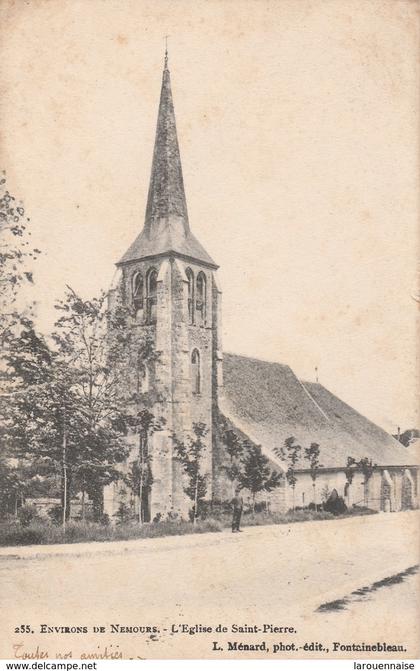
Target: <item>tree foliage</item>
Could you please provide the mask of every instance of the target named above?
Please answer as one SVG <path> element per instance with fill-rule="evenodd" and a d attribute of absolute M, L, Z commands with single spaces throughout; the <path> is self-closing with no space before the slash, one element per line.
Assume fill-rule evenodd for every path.
<path fill-rule="evenodd" d="M 26 216 L 24 208 L 7 189 L 5 173 L 3 172 L 0 177 L 0 343 L 3 348 L 8 337 L 12 334 L 15 327 L 20 323 L 23 315 L 27 320 L 32 312 L 23 310 L 22 306 L 18 306 L 18 298 L 20 290 L 29 284 L 33 283 L 33 263 L 41 251 L 32 246 L 29 227 L 30 219 Z"/>
<path fill-rule="evenodd" d="M 357 464 L 356 460 L 352 457 L 348 455 L 346 466 L 344 470 L 346 476 L 346 480 L 349 486 L 350 484 L 351 486 L 354 476 L 355 472 L 357 468 Z"/>
<path fill-rule="evenodd" d="M 173 438 L 175 453 L 188 479 L 188 485 L 184 487 L 184 491 L 193 503 L 192 511 L 191 512 L 194 525 L 199 515 L 200 508 L 200 504 L 204 499 L 207 493 L 207 479 L 206 475 L 202 473 L 202 464 L 203 452 L 206 450 L 205 437 L 208 433 L 208 428 L 203 422 L 195 422 L 192 426 L 193 435 L 182 441 L 175 436 Z"/>
<path fill-rule="evenodd" d="M 82 492 L 82 502 L 86 493 L 93 500 L 96 518 L 102 514 L 104 486 L 122 477 L 119 465 L 127 457 L 128 447 L 124 436 L 139 422 L 140 402 L 145 402 L 144 394 L 134 391 L 127 381 L 128 370 L 136 370 L 140 357 L 150 356 L 151 344 L 138 339 L 127 326 L 128 316 L 122 308 L 109 312 L 104 294 L 92 300 L 84 300 L 69 287 L 65 297 L 55 305 L 59 314 L 52 338 L 48 342 L 36 332 L 32 323 L 26 322 L 18 335 L 9 338 L 8 350 L 5 357 L 8 392 L 3 396 L 0 411 L 4 419 L 3 436 L 11 454 L 21 461 L 30 461 L 36 470 L 61 478 L 61 492 L 63 507 L 68 512 L 71 493 Z"/>
<path fill-rule="evenodd" d="M 137 411 L 124 415 L 123 420 L 130 431 L 137 436 L 138 444 L 138 450 L 137 457 L 131 464 L 129 472 L 125 479 L 126 484 L 129 486 L 134 495 L 138 495 L 139 505 L 139 523 L 147 521 L 148 511 L 144 500 L 148 500 L 150 489 L 153 483 L 152 462 L 152 455 L 149 449 L 149 441 L 154 432 L 161 429 L 163 424 L 163 419 L 157 420 L 154 415 L 146 408 L 142 408 Z"/>
<path fill-rule="evenodd" d="M 286 478 L 288 483 L 292 488 L 292 499 L 293 497 L 292 505 L 293 511 L 295 507 L 295 487 L 297 483 L 296 466 L 299 461 L 302 449 L 300 445 L 296 443 L 296 439 L 293 435 L 285 439 L 283 446 L 279 447 L 274 450 L 275 454 L 280 458 L 286 461 L 288 465 L 286 473 Z"/>
<path fill-rule="evenodd" d="M 312 442 L 310 446 L 305 448 L 304 455 L 305 459 L 309 461 L 310 473 L 313 485 L 313 492 L 314 504 L 316 504 L 316 480 L 318 475 L 319 469 L 323 467 L 319 460 L 320 454 L 320 447 L 318 443 Z"/>
<path fill-rule="evenodd" d="M 241 461 L 243 454 L 243 442 L 240 438 L 235 430 L 228 428 L 226 424 L 224 424 L 222 432 L 222 441 L 225 447 L 226 452 L 229 457 L 229 464 L 224 466 L 225 473 L 232 484 L 232 488 L 234 487 L 234 483 L 239 480 L 241 469 Z"/>
<path fill-rule="evenodd" d="M 356 471 L 359 470 L 363 474 L 364 480 L 363 484 L 364 486 L 364 503 L 367 507 L 369 496 L 369 481 L 377 467 L 369 457 L 364 457 L 357 461 L 351 456 L 347 456 L 347 464 L 345 470 L 348 485 L 347 488 L 351 485 Z"/>
<path fill-rule="evenodd" d="M 242 489 L 247 489 L 251 492 L 252 500 L 252 507 L 255 511 L 255 500 L 257 493 L 264 491 L 268 493 L 280 485 L 281 479 L 281 474 L 271 468 L 269 459 L 262 453 L 261 447 L 248 442 L 244 441 L 242 460 L 242 469 L 239 473 L 239 484 Z"/>

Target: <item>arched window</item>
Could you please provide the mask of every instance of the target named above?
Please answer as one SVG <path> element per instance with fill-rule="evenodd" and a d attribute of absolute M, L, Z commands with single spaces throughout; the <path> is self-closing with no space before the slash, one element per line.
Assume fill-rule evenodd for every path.
<path fill-rule="evenodd" d="M 132 278 L 132 295 L 133 303 L 135 310 L 143 309 L 143 294 L 144 286 L 143 277 L 140 272 L 135 272 Z"/>
<path fill-rule="evenodd" d="M 156 269 L 153 268 L 148 271 L 146 279 L 146 296 L 147 318 L 147 323 L 151 324 L 156 322 L 157 289 L 157 277 L 158 275 Z"/>
<path fill-rule="evenodd" d="M 206 322 L 206 304 L 207 300 L 206 291 L 206 277 L 204 273 L 200 272 L 197 277 L 197 292 L 196 309 L 199 316 L 199 323 L 205 326 Z"/>
<path fill-rule="evenodd" d="M 188 282 L 188 316 L 189 324 L 194 324 L 194 276 L 193 272 L 190 267 L 186 269 L 186 274 Z"/>
<path fill-rule="evenodd" d="M 201 390 L 201 383 L 200 360 L 200 354 L 198 350 L 194 349 L 191 355 L 191 374 L 192 392 L 195 394 L 200 394 Z"/>

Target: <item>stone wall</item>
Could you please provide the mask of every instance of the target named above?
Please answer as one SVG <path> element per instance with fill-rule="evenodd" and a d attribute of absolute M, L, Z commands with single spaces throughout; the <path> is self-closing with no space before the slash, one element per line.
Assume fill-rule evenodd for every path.
<path fill-rule="evenodd" d="M 343 469 L 327 469 L 320 471 L 316 479 L 315 496 L 316 504 L 320 504 L 332 490 L 336 489 L 339 495 L 343 497 L 348 507 L 366 505 L 370 508 L 380 511 L 396 511 L 417 507 L 416 486 L 416 479 L 418 475 L 418 468 L 407 469 L 394 466 L 392 467 L 379 467 L 374 471 L 366 486 L 363 474 L 357 471 L 354 473 L 353 480 L 350 486 L 346 486 L 346 477 Z M 295 506 L 306 506 L 314 501 L 314 493 L 313 482 L 309 472 L 301 472 L 296 473 L 297 481 L 295 489 Z M 286 508 L 292 508 L 292 490 L 288 485 L 286 497 Z"/>
<path fill-rule="evenodd" d="M 139 341 L 146 333 L 152 337 L 158 358 L 147 372 L 147 387 L 155 400 L 152 410 L 156 418 L 162 419 L 162 430 L 155 432 L 149 442 L 149 451 L 152 456 L 153 483 L 150 495 L 151 520 L 158 514 L 164 517 L 169 513 L 175 513 L 185 518 L 191 505 L 184 491 L 185 475 L 174 451 L 173 434 L 181 441 L 192 435 L 193 423 L 203 422 L 209 430 L 205 438 L 206 446 L 202 460 L 202 470 L 207 476 L 209 499 L 212 495 L 213 475 L 213 416 L 217 401 L 217 386 L 220 375 L 220 330 L 216 324 L 220 311 L 218 298 L 220 293 L 215 287 L 214 271 L 198 263 L 188 263 L 181 259 L 168 257 L 136 261 L 123 267 L 120 281 L 110 293 L 110 307 L 118 304 L 131 305 L 133 300 L 133 276 L 141 272 L 144 282 L 143 302 L 138 301 L 137 309 L 130 321 L 129 327 L 139 334 Z M 207 297 L 205 309 L 205 321 L 198 317 L 192 325 L 189 317 L 187 268 L 191 269 L 196 279 L 199 272 L 205 275 Z M 152 268 L 157 271 L 156 314 L 155 324 L 147 324 L 146 277 Z M 191 359 L 193 350 L 198 350 L 200 359 L 200 391 L 193 389 Z M 111 487 L 105 492 L 106 506 L 114 514 L 116 506 L 115 499 L 122 494 Z M 135 384 L 137 362 L 133 361 L 124 383 L 130 385 Z M 133 452 L 129 459 L 136 458 Z"/>

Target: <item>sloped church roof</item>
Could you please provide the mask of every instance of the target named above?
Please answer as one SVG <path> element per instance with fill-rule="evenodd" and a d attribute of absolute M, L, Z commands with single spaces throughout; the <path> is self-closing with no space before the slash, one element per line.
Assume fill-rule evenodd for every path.
<path fill-rule="evenodd" d="M 294 436 L 303 449 L 313 442 L 319 443 L 321 448 L 320 460 L 324 467 L 345 467 L 348 455 L 358 459 L 365 457 L 371 458 L 374 463 L 385 466 L 405 466 L 417 463 L 409 451 L 384 430 L 366 418 L 318 383 L 300 381 L 289 366 L 231 354 L 224 354 L 223 361 L 224 389 L 219 404 L 222 412 L 234 425 L 254 441 L 273 453 L 274 449 L 282 446 L 286 438 Z M 301 460 L 299 467 L 308 468 L 308 461 Z"/>
<path fill-rule="evenodd" d="M 174 111 L 167 54 L 165 58 L 152 165 L 144 227 L 117 265 L 148 257 L 171 253 L 201 262 L 214 268 L 218 267 L 190 230 Z"/>

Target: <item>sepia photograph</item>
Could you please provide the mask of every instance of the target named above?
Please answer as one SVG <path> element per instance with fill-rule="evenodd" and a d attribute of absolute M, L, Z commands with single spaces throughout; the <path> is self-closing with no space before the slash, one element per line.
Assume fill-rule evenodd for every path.
<path fill-rule="evenodd" d="M 0 622 L 0 660 L 80 660 L 79 670 L 96 660 L 290 660 L 415 660 L 420 657 L 419 536 L 420 435 L 418 358 L 419 76 L 419 2 L 409 0 L 0 0 Z"/>

